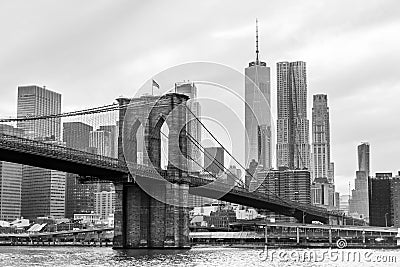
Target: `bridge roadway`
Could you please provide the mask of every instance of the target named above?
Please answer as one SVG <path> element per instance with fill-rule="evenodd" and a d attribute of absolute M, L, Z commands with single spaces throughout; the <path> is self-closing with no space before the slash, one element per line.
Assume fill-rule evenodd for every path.
<path fill-rule="evenodd" d="M 0 134 L 0 160 L 38 167 L 52 169 L 77 174 L 86 177 L 88 182 L 93 178 L 102 181 L 110 181 L 115 183 L 122 182 L 129 182 L 138 177 L 142 177 L 156 179 L 161 179 L 170 180 L 165 171 L 134 163 L 125 163 L 117 159 L 94 154 L 62 146 L 50 141 L 45 142 L 18 137 L 4 134 Z M 257 192 L 249 192 L 247 189 L 236 186 L 232 186 L 222 183 L 216 182 L 206 179 L 200 178 L 198 174 L 194 173 L 189 175 L 182 181 L 169 181 L 172 182 L 184 182 L 190 185 L 189 193 L 206 197 L 214 197 L 221 194 L 220 200 L 261 209 L 266 209 L 296 218 L 300 221 L 304 220 L 305 223 L 311 223 L 311 221 L 320 221 L 324 223 L 335 224 L 339 224 L 339 221 L 344 219 L 343 215 L 334 212 L 330 212 L 325 209 L 280 198 L 274 195 L 269 195 Z M 212 185 L 206 186 L 211 183 L 212 181 Z"/>

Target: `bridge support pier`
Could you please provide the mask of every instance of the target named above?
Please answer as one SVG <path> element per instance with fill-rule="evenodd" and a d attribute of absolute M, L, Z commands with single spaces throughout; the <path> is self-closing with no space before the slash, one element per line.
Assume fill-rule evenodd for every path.
<path fill-rule="evenodd" d="M 114 228 L 114 239 L 113 248 L 117 249 L 121 248 L 189 248 L 189 217 L 188 208 L 184 207 L 169 205 L 150 196 L 135 183 L 129 184 L 115 184 L 116 198 Z M 151 192 L 155 193 L 163 199 L 169 199 L 168 203 L 184 203 L 188 199 L 189 186 L 185 184 L 170 184 L 160 181 L 159 192 Z"/>

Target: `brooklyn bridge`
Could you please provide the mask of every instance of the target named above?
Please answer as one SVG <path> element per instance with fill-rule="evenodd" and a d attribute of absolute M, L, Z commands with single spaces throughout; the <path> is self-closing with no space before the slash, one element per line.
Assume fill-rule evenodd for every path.
<path fill-rule="evenodd" d="M 64 146 L 60 143 L 9 134 L 0 134 L 0 160 L 71 173 L 79 175 L 81 183 L 113 182 L 116 193 L 114 241 L 114 248 L 163 248 L 167 247 L 178 248 L 189 248 L 189 194 L 212 198 L 269 211 L 296 218 L 299 222 L 308 223 L 319 221 L 325 224 L 346 224 L 346 217 L 342 214 L 283 198 L 267 190 L 252 190 L 239 178 L 231 176 L 232 181 L 222 181 L 211 173 L 205 176 L 188 168 L 189 164 L 197 164 L 202 173 L 207 173 L 206 169 L 194 159 L 189 151 L 194 148 L 202 153 L 204 157 L 210 157 L 200 142 L 190 134 L 190 123 L 195 121 L 209 133 L 239 165 L 243 167 L 221 143 L 190 110 L 187 106 L 188 96 L 176 93 L 171 93 L 161 96 L 145 96 L 138 98 L 119 98 L 117 104 L 71 112 L 42 116 L 4 119 L 0 120 L 1 123 L 29 123 L 33 121 L 55 121 L 62 118 L 85 120 L 100 120 L 114 114 L 118 122 L 118 158 L 104 156 Z M 161 149 L 162 138 L 168 138 L 168 166 L 162 169 Z M 140 144 L 145 148 L 143 158 L 139 164 L 137 149 Z M 161 131 L 163 124 L 168 124 L 169 131 L 167 135 Z M 144 135 L 142 139 L 137 137 L 139 127 L 143 127 Z M 224 166 L 220 163 L 221 170 L 228 171 Z M 254 173 L 245 173 L 254 179 Z"/>

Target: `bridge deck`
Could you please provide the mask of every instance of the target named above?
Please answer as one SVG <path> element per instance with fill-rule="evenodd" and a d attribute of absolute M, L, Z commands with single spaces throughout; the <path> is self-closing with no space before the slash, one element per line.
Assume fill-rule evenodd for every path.
<path fill-rule="evenodd" d="M 53 169 L 78 174 L 84 176 L 97 177 L 101 180 L 105 180 L 113 182 L 127 182 L 129 173 L 134 178 L 142 177 L 160 180 L 164 179 L 170 182 L 181 182 L 188 183 L 191 187 L 189 193 L 202 196 L 209 197 L 221 195 L 220 199 L 235 203 L 278 212 L 285 215 L 301 218 L 305 213 L 307 222 L 311 222 L 311 220 L 321 220 L 326 222 L 331 217 L 342 217 L 341 214 L 330 212 L 325 209 L 288 200 L 272 195 L 256 192 L 249 192 L 247 189 L 213 181 L 211 185 L 207 185 L 212 181 L 201 178 L 195 174 L 188 174 L 186 178 L 181 181 L 170 180 L 166 171 L 158 170 L 153 167 L 132 163 L 126 163 L 114 158 L 107 157 L 70 148 L 49 142 L 45 142 L 23 138 L 4 134 L 0 134 L 0 160 L 8 161 L 33 166 L 45 168 L 49 166 Z"/>

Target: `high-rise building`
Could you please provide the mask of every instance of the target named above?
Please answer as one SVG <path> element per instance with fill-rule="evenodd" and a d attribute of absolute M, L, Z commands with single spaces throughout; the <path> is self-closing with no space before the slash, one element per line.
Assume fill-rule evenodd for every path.
<path fill-rule="evenodd" d="M 370 174 L 370 147 L 369 143 L 365 142 L 362 143 L 362 144 L 358 146 L 358 161 L 359 171 L 363 171 L 367 173 L 366 174 L 367 178 Z"/>
<path fill-rule="evenodd" d="M 356 172 L 355 187 L 352 191 L 351 199 L 349 201 L 349 214 L 354 217 L 367 219 L 365 220 L 369 221 L 369 215 L 368 184 L 368 180 L 370 169 L 370 158 L 370 145 L 367 143 L 363 143 L 358 146 L 358 162 L 359 170 Z"/>
<path fill-rule="evenodd" d="M 114 158 L 118 158 L 118 128 L 116 124 L 114 125 L 104 125 L 99 127 L 99 130 L 102 131 L 108 131 L 110 134 L 111 144 L 110 152 L 110 156 Z"/>
<path fill-rule="evenodd" d="M 330 155 L 330 132 L 329 113 L 329 109 L 327 103 L 327 95 L 319 94 L 313 96 L 312 121 L 312 178 L 328 178 L 328 183 L 333 183 L 333 170 L 330 169 L 334 166 L 331 162 Z"/>
<path fill-rule="evenodd" d="M 79 182 L 78 178 L 79 176 L 75 174 L 67 173 L 66 188 L 65 211 L 65 217 L 70 218 L 74 218 L 74 214 L 82 214 L 94 212 L 94 199 L 97 188 L 97 184 L 84 184 Z M 90 133 L 93 129 L 93 127 L 81 122 L 69 122 L 63 124 L 63 140 L 66 146 L 67 147 L 89 152 L 89 139 Z"/>
<path fill-rule="evenodd" d="M 301 61 L 295 62 L 277 62 L 277 109 L 278 113 L 277 126 L 277 167 L 287 167 L 290 169 L 308 169 L 310 164 L 309 126 L 309 122 L 307 118 L 307 90 L 306 67 L 306 63 Z"/>
<path fill-rule="evenodd" d="M 310 172 L 307 170 L 290 170 L 283 167 L 278 170 L 261 171 L 257 172 L 257 176 L 262 176 L 262 184 L 258 187 L 257 191 L 262 192 L 266 194 L 274 194 L 286 199 L 299 202 L 305 204 L 311 204 L 311 183 Z"/>
<path fill-rule="evenodd" d="M 100 214 L 102 219 L 103 220 L 108 218 L 110 214 L 114 214 L 115 208 L 115 200 L 116 194 L 115 196 L 115 191 L 103 191 L 99 192 L 95 192 L 95 212 L 96 214 Z"/>
<path fill-rule="evenodd" d="M 227 177 L 227 183 L 232 185 L 236 184 L 239 179 L 241 182 L 242 171 L 235 166 L 236 165 L 231 165 L 228 170 Z"/>
<path fill-rule="evenodd" d="M 199 120 L 201 116 L 201 107 L 199 102 L 197 98 L 197 88 L 193 82 L 180 82 L 175 84 L 175 91 L 178 93 L 183 94 L 189 97 L 189 99 L 187 102 L 187 107 L 191 110 L 187 114 L 187 128 L 191 136 L 201 145 L 201 125 L 199 121 L 195 118 L 196 116 Z M 196 145 L 189 141 L 188 147 L 188 151 L 190 159 L 188 162 L 188 167 L 189 171 L 201 171 L 201 165 L 203 161 L 202 156 L 200 150 Z"/>
<path fill-rule="evenodd" d="M 312 183 L 311 186 L 311 194 L 312 204 L 318 206 L 325 208 L 329 210 L 337 209 L 335 194 L 335 188 L 334 184 L 330 183 L 327 178 L 328 177 L 323 177 L 319 178 L 315 178 Z"/>
<path fill-rule="evenodd" d="M 113 157 L 112 153 L 118 151 L 115 147 L 115 140 L 112 138 L 117 138 L 114 132 L 110 131 L 110 126 L 101 126 L 95 131 L 91 131 L 89 135 L 89 152 L 95 154 L 108 157 Z M 113 187 L 113 183 L 97 183 L 97 192 L 108 191 L 112 191 Z"/>
<path fill-rule="evenodd" d="M 392 173 L 376 173 L 376 177 L 369 177 L 368 180 L 369 210 L 369 224 L 372 226 L 379 226 L 383 227 L 388 226 L 392 226 L 392 210 L 391 193 L 391 189 Z"/>
<path fill-rule="evenodd" d="M 22 172 L 22 165 L 10 162 L 0 161 L 0 220 L 7 221 L 13 221 L 21 216 L 21 194 Z M 14 126 L 0 124 L 0 133 L 15 136 L 23 136 L 23 130 L 12 127 Z"/>
<path fill-rule="evenodd" d="M 245 127 L 246 131 L 245 150 L 245 154 L 246 166 L 249 166 L 250 162 L 255 161 L 265 169 L 272 169 L 272 164 L 271 113 L 270 100 L 271 96 L 270 87 L 270 69 L 266 64 L 266 63 L 259 60 L 258 39 L 258 26 L 256 26 L 256 60 L 249 63 L 249 66 L 245 70 Z"/>
<path fill-rule="evenodd" d="M 80 122 L 67 122 L 63 124 L 63 142 L 65 143 L 66 147 L 73 148 L 79 150 L 88 152 L 89 150 L 89 146 L 90 132 L 93 131 L 93 127 L 87 124 Z"/>
<path fill-rule="evenodd" d="M 28 166 L 24 166 L 23 169 L 22 194 L 22 205 L 21 214 L 24 218 L 33 219 L 39 217 L 46 217 L 63 218 L 65 215 L 65 187 L 66 175 L 64 172 Z"/>
<path fill-rule="evenodd" d="M 96 154 L 104 156 L 111 157 L 112 149 L 113 142 L 111 134 L 109 131 L 99 130 L 94 131 L 90 132 L 89 139 L 89 147 L 91 148 L 95 148 L 91 151 L 96 151 Z"/>
<path fill-rule="evenodd" d="M 57 171 L 27 166 L 23 166 L 22 175 L 22 191 L 21 216 L 28 218 L 35 218 L 41 216 L 64 217 L 65 203 L 65 180 L 66 176 L 64 172 Z M 22 118 L 33 116 L 41 116 L 61 113 L 61 94 L 36 86 L 20 86 L 18 92 L 17 117 Z M 60 140 L 61 132 L 61 118 L 51 118 L 53 119 L 25 121 L 18 122 L 18 127 L 25 131 L 25 137 L 44 140 L 61 145 L 63 145 Z"/>
<path fill-rule="evenodd" d="M 224 151 L 222 147 L 207 147 L 209 148 L 205 148 L 204 165 L 205 170 L 216 175 L 222 172 L 224 172 Z"/>
<path fill-rule="evenodd" d="M 40 116 L 61 113 L 61 94 L 48 90 L 44 87 L 32 86 L 20 86 L 18 90 L 17 117 L 20 118 L 25 118 L 35 116 Z M 61 130 L 61 118 L 52 118 L 50 119 L 40 120 L 22 121 L 18 122 L 18 128 L 23 129 L 26 137 L 43 139 L 60 140 Z"/>
<path fill-rule="evenodd" d="M 340 198 L 340 210 L 346 214 L 347 216 L 349 213 L 349 203 L 350 195 L 341 195 Z"/>
<path fill-rule="evenodd" d="M 397 176 L 393 177 L 392 181 L 391 182 L 390 194 L 391 200 L 391 220 L 394 227 L 400 228 L 400 171 L 399 171 Z"/>

